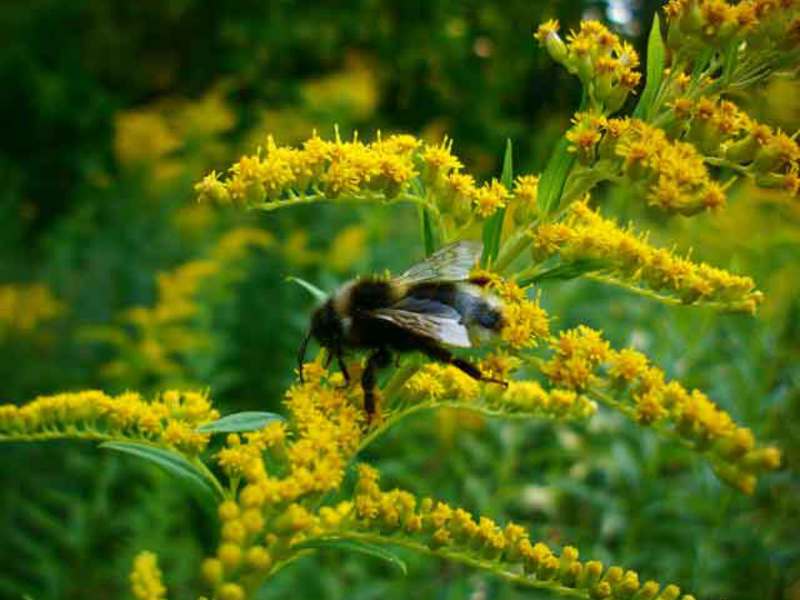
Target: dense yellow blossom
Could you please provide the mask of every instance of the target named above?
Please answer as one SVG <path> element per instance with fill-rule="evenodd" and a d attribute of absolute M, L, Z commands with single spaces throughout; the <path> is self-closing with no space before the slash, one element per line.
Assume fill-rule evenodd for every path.
<path fill-rule="evenodd" d="M 362 439 L 364 423 L 361 393 L 358 386 L 341 387 L 341 375 L 331 375 L 316 362 L 304 366 L 305 382 L 294 386 L 287 392 L 285 401 L 290 417 L 289 423 L 273 422 L 259 431 L 228 435 L 225 446 L 217 452 L 216 459 L 227 476 L 241 484 L 235 500 L 225 500 L 217 507 L 221 523 L 221 539 L 216 558 L 207 559 L 203 568 L 206 579 L 220 595 L 227 586 L 238 585 L 240 567 L 257 579 L 266 575 L 276 560 L 285 560 L 291 553 L 291 547 L 321 528 L 340 524 L 349 510 L 346 505 L 321 509 L 318 514 L 305 506 L 304 501 L 340 487 L 349 461 Z M 263 460 L 266 452 L 274 462 L 282 465 L 278 473 L 268 468 Z"/>
<path fill-rule="evenodd" d="M 639 189 L 649 204 L 666 211 L 686 215 L 693 215 L 705 209 L 719 208 L 725 204 L 725 195 L 721 187 L 711 179 L 701 154 L 690 143 L 669 139 L 664 131 L 641 120 L 633 118 L 609 119 L 595 113 L 580 113 L 575 116 L 573 128 L 567 133 L 567 137 L 582 164 L 592 165 L 599 160 L 595 168 L 607 179 L 627 179 Z"/>
<path fill-rule="evenodd" d="M 800 194 L 800 179 L 797 174 L 800 169 L 800 147 L 793 137 L 756 121 L 730 101 L 717 98 L 701 97 L 695 100 L 685 97 L 678 97 L 670 105 L 674 118 L 681 123 L 686 133 L 686 139 L 692 142 L 705 154 L 744 168 L 743 174 L 752 176 L 759 186 L 780 188 L 793 196 Z"/>
<path fill-rule="evenodd" d="M 557 255 L 566 263 L 590 260 L 607 279 L 628 285 L 638 285 L 686 304 L 703 303 L 715 303 L 728 310 L 753 313 L 764 298 L 761 292 L 755 290 L 755 284 L 751 278 L 732 274 L 704 263 L 696 263 L 669 250 L 657 248 L 649 244 L 646 235 L 636 233 L 631 226 L 623 229 L 611 220 L 605 219 L 584 202 L 572 204 L 564 222 L 542 224 L 533 231 L 533 254 L 538 262 Z"/>
<path fill-rule="evenodd" d="M 130 576 L 131 591 L 136 599 L 141 600 L 164 600 L 166 597 L 166 588 L 162 582 L 162 575 L 157 563 L 157 556 L 151 552 L 145 551 L 138 554 L 134 559 L 133 566 Z"/>
<path fill-rule="evenodd" d="M 131 440 L 139 440 L 175 448 L 187 454 L 198 454 L 208 444 L 209 436 L 195 431 L 198 425 L 218 419 L 219 413 L 212 406 L 207 396 L 197 392 L 169 390 L 149 401 L 134 392 L 127 392 L 113 397 L 99 391 L 89 391 L 42 396 L 20 407 L 10 404 L 0 405 L 0 439 L 41 439 L 73 437 L 102 440 L 111 440 L 120 437 Z"/>
<path fill-rule="evenodd" d="M 38 283 L 27 284 L 11 283 L 0 285 L 0 340 L 7 335 L 29 333 L 42 323 L 53 319 L 63 313 L 65 309 L 64 305 L 57 299 L 46 285 Z"/>
<path fill-rule="evenodd" d="M 452 152 L 452 140 L 445 139 L 440 145 L 428 145 L 409 135 L 379 136 L 373 143 L 364 143 L 356 137 L 351 141 L 326 141 L 315 134 L 298 148 L 279 146 L 269 137 L 266 149 L 244 156 L 229 169 L 229 176 L 224 179 L 213 170 L 194 186 L 199 199 L 207 202 L 273 208 L 297 202 L 313 202 L 325 199 L 376 202 L 399 199 L 421 203 L 449 213 L 455 218 L 463 220 L 473 214 L 480 218 L 488 217 L 507 204 L 513 194 L 495 179 L 478 186 L 472 177 L 461 172 L 463 164 Z M 411 185 L 415 179 L 432 193 L 421 195 L 416 187 Z"/>
<path fill-rule="evenodd" d="M 589 417 L 596 411 L 596 404 L 570 390 L 545 390 L 535 381 L 509 381 L 506 387 L 494 383 L 480 384 L 455 367 L 435 364 L 427 364 L 405 383 L 405 391 L 416 401 L 428 401 L 454 404 L 484 412 L 502 414 L 506 416 L 518 415 L 548 417 L 563 419 Z"/>

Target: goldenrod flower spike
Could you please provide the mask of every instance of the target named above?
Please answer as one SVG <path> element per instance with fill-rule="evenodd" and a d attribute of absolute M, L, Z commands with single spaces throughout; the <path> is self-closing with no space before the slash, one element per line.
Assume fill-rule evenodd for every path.
<path fill-rule="evenodd" d="M 579 202 L 572 205 L 563 222 L 543 224 L 534 229 L 532 249 L 534 260 L 538 263 L 557 256 L 563 264 L 578 264 L 588 261 L 594 266 L 588 277 L 623 287 L 666 302 L 707 305 L 730 311 L 754 313 L 763 299 L 763 294 L 755 289 L 755 284 L 751 278 L 732 274 L 703 263 L 696 263 L 669 250 L 654 247 L 648 242 L 646 234 L 639 234 L 630 226 L 623 229 L 611 220 L 605 219 L 585 202 Z"/>
<path fill-rule="evenodd" d="M 51 439 L 87 439 L 99 441 L 140 441 L 175 449 L 189 456 L 196 456 L 205 449 L 210 436 L 195 431 L 198 426 L 219 418 L 219 414 L 212 406 L 206 395 L 198 392 L 169 390 L 148 401 L 135 392 L 128 392 L 112 397 L 100 391 L 88 391 L 42 396 L 20 407 L 10 404 L 0 405 L 0 441 L 33 441 Z"/>
<path fill-rule="evenodd" d="M 214 170 L 195 186 L 199 201 L 221 204 L 232 204 L 269 210 L 289 206 L 325 201 L 363 203 L 374 203 L 403 201 L 422 204 L 437 213 L 444 212 L 458 224 L 464 224 L 473 216 L 486 219 L 513 200 L 511 192 L 495 179 L 478 186 L 472 177 L 461 172 L 462 163 L 452 152 L 452 140 L 445 139 L 440 145 L 427 145 L 409 135 L 378 136 L 374 142 L 364 143 L 355 139 L 349 142 L 321 140 L 316 134 L 297 148 L 277 146 L 271 139 L 265 152 L 243 157 L 229 169 L 230 176 L 223 180 Z"/>
<path fill-rule="evenodd" d="M 643 354 L 631 348 L 613 351 L 599 332 L 583 326 L 563 332 L 549 343 L 552 355 L 549 361 L 538 363 L 540 370 L 554 385 L 583 394 L 621 412 L 641 425 L 651 427 L 668 436 L 679 439 L 690 448 L 705 453 L 720 477 L 744 493 L 753 493 L 758 475 L 779 468 L 781 460 L 779 449 L 772 447 L 758 447 L 751 431 L 735 423 L 729 414 L 717 406 L 699 390 L 686 390 L 678 381 L 667 381 L 664 372 L 651 364 Z"/>
<path fill-rule="evenodd" d="M 339 520 L 322 526 L 317 534 L 322 538 L 354 540 L 378 544 L 387 543 L 434 555 L 481 569 L 521 586 L 546 590 L 569 597 L 589 599 L 658 598 L 662 600 L 675 600 L 680 597 L 680 589 L 674 585 L 661 586 L 652 580 L 640 585 L 638 573 L 614 567 L 606 568 L 598 561 L 580 562 L 578 549 L 565 545 L 558 554 L 544 543 L 532 541 L 525 529 L 514 523 L 501 526 L 486 516 L 476 517 L 464 510 L 430 498 L 418 499 L 411 493 L 397 489 L 385 491 L 380 488 L 378 471 L 364 464 L 358 466 L 359 476 L 355 491 L 353 513 L 345 529 Z M 687 594 L 683 599 L 691 600 Z"/>

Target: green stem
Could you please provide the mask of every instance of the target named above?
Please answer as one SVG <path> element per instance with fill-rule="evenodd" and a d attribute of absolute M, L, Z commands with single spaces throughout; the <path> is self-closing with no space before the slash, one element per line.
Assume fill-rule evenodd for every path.
<path fill-rule="evenodd" d="M 497 577 L 514 584 L 530 588 L 545 590 L 564 597 L 586 599 L 591 598 L 589 590 L 569 588 L 552 581 L 544 581 L 516 570 L 512 570 L 512 565 L 493 560 L 478 558 L 473 555 L 456 550 L 445 548 L 433 549 L 422 543 L 403 537 L 387 537 L 376 534 L 360 532 L 349 532 L 345 531 L 333 536 L 326 536 L 319 539 L 343 539 L 377 545 L 390 545 L 400 547 L 423 555 L 432 556 L 463 564 L 482 571 L 488 572 Z"/>
<path fill-rule="evenodd" d="M 378 203 L 390 205 L 401 203 L 411 203 L 431 208 L 430 204 L 426 199 L 414 194 L 400 194 L 392 198 L 386 198 L 383 194 L 375 193 L 356 194 L 332 198 L 320 193 L 316 193 L 292 198 L 285 200 L 277 200 L 270 202 L 266 202 L 248 207 L 251 210 L 259 210 L 268 212 L 288 207 L 319 203 L 370 205 Z"/>

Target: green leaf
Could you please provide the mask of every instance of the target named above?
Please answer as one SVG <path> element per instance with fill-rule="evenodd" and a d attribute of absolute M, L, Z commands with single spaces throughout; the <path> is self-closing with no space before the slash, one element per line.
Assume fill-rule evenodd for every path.
<path fill-rule="evenodd" d="M 659 91 L 663 79 L 665 62 L 665 48 L 662 36 L 659 15 L 655 13 L 648 40 L 646 62 L 647 60 L 646 82 L 644 90 L 633 114 L 636 118 L 648 118 Z"/>
<path fill-rule="evenodd" d="M 435 225 L 431 217 L 429 209 L 423 206 L 419 206 L 419 214 L 426 257 L 432 255 L 435 251 L 437 247 L 437 235 Z"/>
<path fill-rule="evenodd" d="M 549 160 L 547 165 L 540 178 L 538 190 L 538 208 L 541 215 L 546 216 L 551 214 L 558 209 L 567 178 L 575 160 L 575 154 L 569 151 L 569 142 L 563 135 Z"/>
<path fill-rule="evenodd" d="M 212 484 L 208 477 L 182 455 L 178 452 L 138 442 L 106 442 L 100 445 L 100 448 L 110 449 L 136 456 L 156 464 L 169 473 L 190 485 L 192 489 L 201 492 L 205 498 L 215 501 L 221 499 L 222 495 L 216 486 Z"/>
<path fill-rule="evenodd" d="M 390 563 L 399 569 L 403 575 L 407 575 L 407 567 L 404 561 L 393 553 L 380 546 L 357 540 L 353 540 L 342 538 L 321 538 L 309 540 L 293 546 L 293 549 L 301 550 L 310 549 L 333 549 L 364 554 L 379 558 Z"/>
<path fill-rule="evenodd" d="M 292 276 L 287 276 L 284 280 L 298 284 L 311 294 L 317 301 L 324 302 L 328 296 L 325 292 L 312 284 L 300 278 Z"/>
<path fill-rule="evenodd" d="M 284 421 L 283 417 L 275 413 L 255 411 L 245 411 L 227 415 L 217 420 L 202 425 L 197 427 L 196 431 L 202 433 L 220 433 L 243 432 L 260 430 L 268 424 L 277 420 Z"/>
<path fill-rule="evenodd" d="M 499 250 L 506 211 L 506 207 L 501 207 L 484 223 L 483 230 L 483 251 L 481 262 L 485 267 L 491 264 L 497 257 Z M 513 158 L 512 143 L 510 139 L 507 139 L 506 147 L 502 169 L 500 182 L 510 191 L 513 185 Z"/>
<path fill-rule="evenodd" d="M 523 287 L 534 283 L 538 283 L 548 280 L 567 280 L 576 278 L 591 272 L 595 272 L 603 269 L 608 266 L 606 262 L 600 259 L 581 259 L 573 262 L 561 264 L 549 269 L 540 272 L 530 277 L 521 279 L 518 283 Z"/>

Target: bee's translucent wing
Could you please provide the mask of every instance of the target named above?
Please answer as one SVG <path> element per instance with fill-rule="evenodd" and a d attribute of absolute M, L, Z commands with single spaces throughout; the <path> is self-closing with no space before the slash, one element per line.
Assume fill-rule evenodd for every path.
<path fill-rule="evenodd" d="M 441 310 L 435 314 L 416 312 L 391 308 L 374 310 L 369 312 L 370 317 L 388 321 L 411 333 L 429 338 L 434 341 L 453 346 L 466 348 L 471 346 L 467 329 L 460 319 L 460 315 L 452 308 L 442 304 L 438 305 L 451 311 Z"/>
<path fill-rule="evenodd" d="M 399 280 L 410 283 L 432 280 L 449 281 L 463 281 L 469 278 L 469 272 L 478 261 L 482 251 L 482 242 L 465 240 L 450 244 L 442 248 L 423 261 L 413 266 L 399 276 Z"/>

